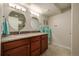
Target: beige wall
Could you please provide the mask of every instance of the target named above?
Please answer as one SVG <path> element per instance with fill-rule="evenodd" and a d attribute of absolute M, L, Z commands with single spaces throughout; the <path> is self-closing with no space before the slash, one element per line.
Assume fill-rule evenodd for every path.
<path fill-rule="evenodd" d="M 73 11 L 72 15 L 73 13 L 72 18 L 73 18 L 72 21 L 73 19 L 72 23 L 73 21 L 72 26 L 72 55 L 78 55 L 79 57 L 79 4 L 74 4 L 76 3 L 72 4 L 72 13 Z"/>
<path fill-rule="evenodd" d="M 71 34 L 70 36 L 71 30 L 71 11 L 70 10 L 63 13 L 59 14 L 55 16 L 50 17 L 49 21 L 49 25 L 52 29 L 53 33 L 52 31 L 52 39 L 53 37 L 52 42 L 52 43 L 62 47 L 70 49 L 71 47 Z"/>

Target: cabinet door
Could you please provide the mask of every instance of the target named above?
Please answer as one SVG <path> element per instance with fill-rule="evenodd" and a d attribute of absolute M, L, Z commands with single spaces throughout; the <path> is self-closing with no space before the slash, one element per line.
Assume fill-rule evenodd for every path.
<path fill-rule="evenodd" d="M 40 54 L 40 49 L 38 49 L 36 50 L 32 52 L 31 51 L 31 56 L 39 56 Z"/>
<path fill-rule="evenodd" d="M 3 45 L 1 45 L 1 56 L 5 55 L 3 53 Z"/>
<path fill-rule="evenodd" d="M 20 46 L 29 44 L 29 40 L 27 40 L 21 39 L 23 40 L 18 40 L 10 42 L 6 42 L 1 44 L 4 50 L 4 51 L 12 49 Z"/>
<path fill-rule="evenodd" d="M 40 49 L 40 40 L 33 42 L 31 42 L 31 51 L 33 51 L 37 49 Z"/>
<path fill-rule="evenodd" d="M 33 37 L 31 40 L 31 56 L 35 56 L 40 55 L 40 47 L 41 49 L 40 44 L 40 40 L 41 42 L 40 36 L 36 36 L 38 37 Z"/>
<path fill-rule="evenodd" d="M 41 47 L 41 52 L 43 53 L 48 47 L 48 39 L 47 35 L 43 36 L 42 37 L 41 44 L 42 42 Z"/>
<path fill-rule="evenodd" d="M 28 56 L 29 54 L 29 45 L 25 45 L 25 46 L 18 47 L 14 49 L 9 50 L 4 52 L 4 55 L 9 56 Z"/>

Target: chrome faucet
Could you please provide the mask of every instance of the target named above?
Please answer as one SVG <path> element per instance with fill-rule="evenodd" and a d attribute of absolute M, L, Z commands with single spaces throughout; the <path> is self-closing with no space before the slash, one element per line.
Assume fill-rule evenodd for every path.
<path fill-rule="evenodd" d="M 18 33 L 20 34 L 20 30 Z"/>

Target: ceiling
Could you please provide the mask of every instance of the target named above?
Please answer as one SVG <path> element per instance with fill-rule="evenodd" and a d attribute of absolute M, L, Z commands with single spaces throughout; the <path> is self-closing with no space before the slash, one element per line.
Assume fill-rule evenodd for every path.
<path fill-rule="evenodd" d="M 71 4 L 69 3 L 26 3 L 24 4 L 20 4 L 22 5 L 27 8 L 28 8 L 33 11 L 40 14 L 47 16 L 55 15 L 66 11 L 71 8 Z"/>
<path fill-rule="evenodd" d="M 71 4 L 69 3 L 55 3 L 55 4 L 61 11 L 62 12 L 63 12 L 71 8 Z"/>

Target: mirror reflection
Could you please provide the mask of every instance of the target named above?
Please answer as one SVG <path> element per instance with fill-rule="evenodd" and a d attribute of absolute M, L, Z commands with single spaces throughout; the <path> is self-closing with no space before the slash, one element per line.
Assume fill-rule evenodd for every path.
<path fill-rule="evenodd" d="M 32 28 L 36 30 L 39 30 L 40 28 L 40 23 L 38 18 L 36 17 L 32 17 L 31 24 Z"/>
<path fill-rule="evenodd" d="M 11 26 L 14 30 L 19 31 L 25 27 L 25 24 L 26 20 L 24 15 L 20 13 L 13 11 L 11 12 L 10 12 L 8 21 L 9 21 L 10 26 Z"/>

